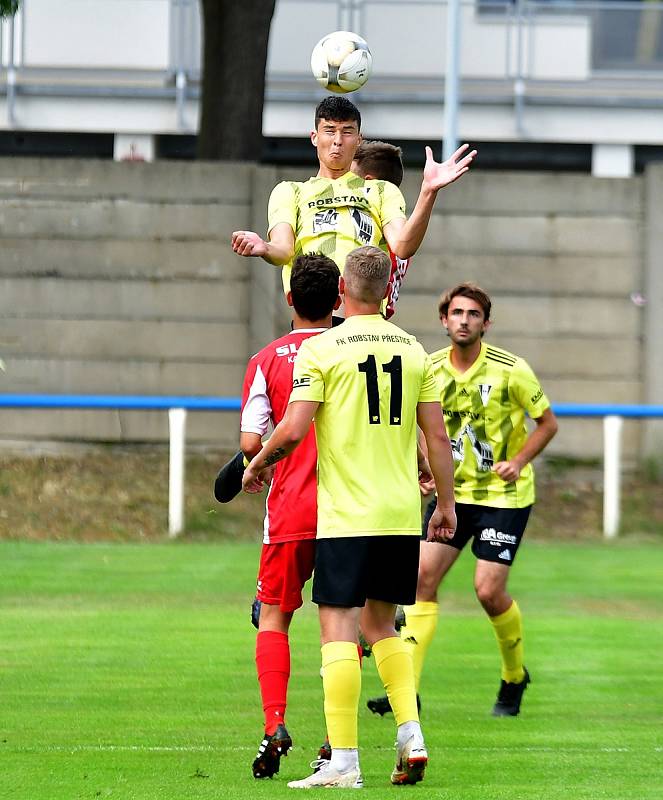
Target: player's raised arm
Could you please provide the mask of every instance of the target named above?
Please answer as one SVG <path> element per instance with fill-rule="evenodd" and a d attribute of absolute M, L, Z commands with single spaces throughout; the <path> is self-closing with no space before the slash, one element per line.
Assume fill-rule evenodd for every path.
<path fill-rule="evenodd" d="M 469 144 L 463 144 L 449 159 L 440 163 L 435 161 L 430 147 L 426 146 L 426 162 L 424 168 L 421 190 L 412 213 L 407 220 L 394 220 L 383 227 L 383 233 L 392 251 L 401 259 L 410 258 L 416 253 L 426 233 L 438 191 L 456 181 L 468 171 L 477 153 L 476 149 L 468 152 Z"/>
<path fill-rule="evenodd" d="M 286 223 L 279 223 L 270 231 L 269 240 L 263 240 L 257 233 L 250 231 L 233 231 L 231 242 L 232 248 L 235 253 L 242 256 L 253 256 L 260 257 L 272 265 L 281 266 L 290 262 L 294 256 L 294 233 L 292 227 Z"/>

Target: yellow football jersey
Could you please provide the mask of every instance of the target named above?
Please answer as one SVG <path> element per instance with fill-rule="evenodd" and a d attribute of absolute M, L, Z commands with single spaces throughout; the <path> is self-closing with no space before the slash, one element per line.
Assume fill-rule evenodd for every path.
<path fill-rule="evenodd" d="M 470 369 L 463 373 L 456 370 L 450 360 L 451 346 L 431 354 L 437 376 L 442 386 L 442 407 L 447 430 L 452 445 L 456 502 L 506 508 L 519 508 L 531 505 L 535 501 L 534 472 L 531 464 L 526 465 L 516 482 L 506 483 L 491 469 L 496 462 L 509 460 L 521 450 L 528 435 L 525 419 L 527 413 L 533 419 L 539 418 L 550 405 L 534 373 L 525 360 L 504 350 L 483 342 L 479 356 Z"/>
<path fill-rule="evenodd" d="M 378 315 L 351 316 L 343 324 L 303 342 L 296 358 L 290 401 L 307 400 L 321 403 L 314 419 L 318 450 L 318 538 L 378 535 L 419 535 L 421 522 L 416 449 L 416 410 L 418 402 L 440 402 L 440 388 L 430 358 L 415 338 Z"/>
<path fill-rule="evenodd" d="M 295 256 L 318 251 L 334 260 L 342 272 L 347 254 L 359 246 L 370 245 L 379 247 L 387 253 L 388 247 L 383 235 L 383 227 L 394 219 L 405 218 L 405 202 L 402 194 L 396 186 L 387 181 L 367 180 L 349 172 L 337 179 L 314 177 L 305 182 L 280 182 L 272 191 L 268 206 L 268 223 L 270 232 L 278 223 L 287 223 L 292 227 L 295 237 Z M 289 291 L 292 264 L 286 264 L 282 271 L 284 292 Z"/>

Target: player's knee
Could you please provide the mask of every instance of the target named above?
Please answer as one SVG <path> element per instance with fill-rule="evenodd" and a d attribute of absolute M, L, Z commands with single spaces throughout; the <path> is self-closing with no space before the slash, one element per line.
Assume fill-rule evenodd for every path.
<path fill-rule="evenodd" d="M 417 600 L 424 602 L 437 602 L 437 591 L 440 582 L 437 575 L 420 568 L 417 585 Z"/>
<path fill-rule="evenodd" d="M 492 616 L 494 615 L 494 609 L 500 605 L 502 591 L 491 582 L 483 582 L 475 584 L 475 591 L 477 599 L 484 609 Z"/>
<path fill-rule="evenodd" d="M 365 639 L 369 645 L 373 646 L 376 642 L 386 638 L 397 636 L 394 625 L 387 621 L 368 623 L 362 621 L 362 626 L 361 631 Z"/>
<path fill-rule="evenodd" d="M 278 605 L 271 605 L 263 602 L 261 607 L 259 621 L 259 631 L 275 631 L 287 633 L 292 617 L 292 612 L 283 612 Z"/>

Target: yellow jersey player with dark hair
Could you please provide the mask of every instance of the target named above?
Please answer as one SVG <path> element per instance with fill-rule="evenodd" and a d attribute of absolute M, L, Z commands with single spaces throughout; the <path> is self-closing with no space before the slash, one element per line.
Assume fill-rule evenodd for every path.
<path fill-rule="evenodd" d="M 431 149 L 427 147 L 421 189 L 412 214 L 406 219 L 404 199 L 399 189 L 387 180 L 366 180 L 350 171 L 355 153 L 362 141 L 360 112 L 350 100 L 341 96 L 328 96 L 319 103 L 316 109 L 311 141 L 316 150 L 319 164 L 317 175 L 304 182 L 283 181 L 273 189 L 268 206 L 268 237 L 266 241 L 253 231 L 235 231 L 232 235 L 232 251 L 243 256 L 258 256 L 274 266 L 281 266 L 284 292 L 288 292 L 291 264 L 296 256 L 303 253 L 318 252 L 334 259 L 342 273 L 348 253 L 360 246 L 375 245 L 386 252 L 388 248 L 401 259 L 413 256 L 424 238 L 438 191 L 455 181 L 467 172 L 477 153 L 464 143 L 446 162 L 438 163 L 433 158 Z"/>
<path fill-rule="evenodd" d="M 349 254 L 339 286 L 345 300 L 346 322 L 304 342 L 297 355 L 288 411 L 270 439 L 245 470 L 243 483 L 248 492 L 261 489 L 263 470 L 288 455 L 300 443 L 313 417 L 318 448 L 318 519 L 313 598 L 319 609 L 325 718 L 332 751 L 331 760 L 317 763 L 318 772 L 288 785 L 293 788 L 360 788 L 363 784 L 359 763 L 357 718 L 361 679 L 357 646 L 359 625 L 372 649 L 379 674 L 394 710 L 397 726 L 397 760 L 390 779 L 395 784 L 414 784 L 423 778 L 428 756 L 419 722 L 412 659 L 394 627 L 396 604 L 415 601 L 419 554 L 420 504 L 418 473 L 433 476 L 439 491 L 426 533 L 431 543 L 451 538 L 455 529 L 452 457 L 441 411 L 439 386 L 430 358 L 414 337 L 384 319 L 379 312 L 391 269 L 387 254 L 375 247 L 361 247 Z M 428 446 L 428 460 L 418 457 L 417 424 L 423 432 Z"/>
<path fill-rule="evenodd" d="M 410 644 L 418 687 L 426 653 L 434 636 L 439 614 L 437 595 L 439 585 L 470 539 L 476 560 L 474 586 L 477 597 L 490 619 L 502 658 L 501 683 L 493 711 L 494 716 L 514 716 L 519 714 L 523 693 L 531 679 L 523 661 L 523 629 L 520 609 L 507 590 L 509 573 L 519 547 L 535 497 L 532 459 L 543 450 L 557 431 L 557 422 L 536 376 L 523 358 L 482 341 L 490 325 L 491 299 L 478 285 L 462 283 L 443 295 L 439 304 L 439 316 L 452 344 L 431 355 L 442 389 L 442 408 L 454 458 L 454 483 L 458 525 L 454 538 L 434 548 L 422 540 L 416 604 L 405 609 L 406 624 L 401 630 L 401 637 Z M 380 715 L 390 710 L 387 697 L 368 700 L 369 708 Z M 534 421 L 534 430 L 528 434 L 526 415 Z"/>

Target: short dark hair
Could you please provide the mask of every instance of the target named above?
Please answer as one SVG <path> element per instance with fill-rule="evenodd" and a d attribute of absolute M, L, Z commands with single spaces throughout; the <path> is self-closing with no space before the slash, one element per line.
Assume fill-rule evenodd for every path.
<path fill-rule="evenodd" d="M 369 174 L 381 180 L 386 180 L 397 186 L 402 183 L 403 173 L 402 152 L 401 148 L 389 143 L 378 141 L 365 141 L 360 144 L 355 153 L 354 158 L 360 176 L 364 177 Z"/>
<path fill-rule="evenodd" d="M 458 296 L 466 297 L 473 300 L 479 304 L 483 310 L 485 322 L 489 321 L 492 304 L 490 298 L 486 292 L 476 284 L 471 282 L 464 282 L 448 290 L 442 294 L 439 301 L 438 308 L 440 318 L 448 316 L 449 305 L 454 298 Z"/>
<path fill-rule="evenodd" d="M 290 288 L 293 306 L 298 315 L 305 320 L 314 321 L 322 320 L 331 313 L 339 293 L 339 283 L 340 271 L 335 262 L 328 257 L 318 253 L 312 253 L 297 256 L 294 261 L 290 278 Z"/>
<path fill-rule="evenodd" d="M 356 121 L 358 130 L 361 130 L 361 116 L 359 111 L 355 105 L 345 97 L 336 95 L 331 95 L 324 98 L 317 106 L 315 112 L 315 129 L 317 130 L 320 120 L 326 120 L 338 122 L 352 121 Z"/>

